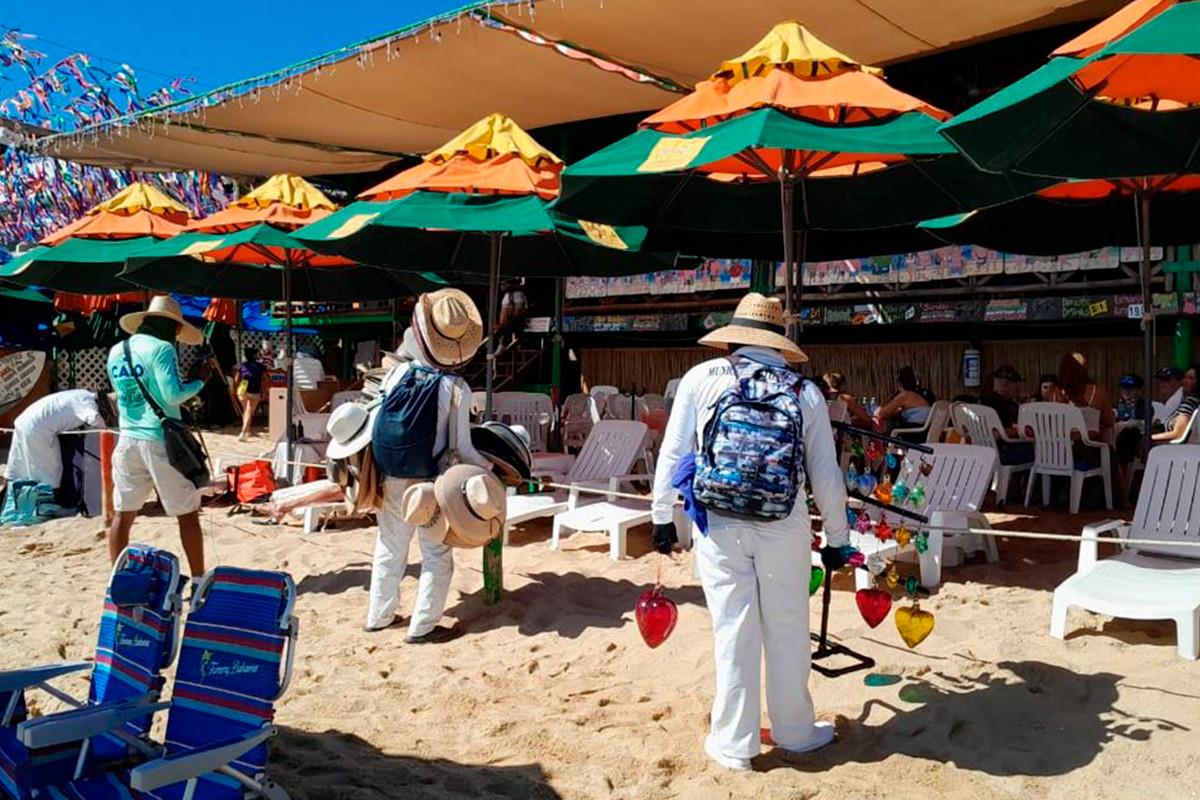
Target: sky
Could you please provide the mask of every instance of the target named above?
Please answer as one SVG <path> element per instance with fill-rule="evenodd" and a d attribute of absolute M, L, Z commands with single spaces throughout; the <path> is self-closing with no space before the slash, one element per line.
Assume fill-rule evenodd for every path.
<path fill-rule="evenodd" d="M 350 43 L 378 35 L 432 15 L 466 5 L 466 0 L 362 0 L 267 2 L 260 0 L 209 0 L 203 3 L 186 2 L 138 4 L 86 2 L 82 0 L 9 0 L 0 4 L 0 27 L 18 28 L 39 37 L 28 44 L 55 59 L 76 51 L 86 52 L 101 64 L 127 63 L 135 69 L 140 83 L 155 86 L 176 77 L 197 79 L 189 88 L 200 92 L 242 78 L 252 77 Z"/>

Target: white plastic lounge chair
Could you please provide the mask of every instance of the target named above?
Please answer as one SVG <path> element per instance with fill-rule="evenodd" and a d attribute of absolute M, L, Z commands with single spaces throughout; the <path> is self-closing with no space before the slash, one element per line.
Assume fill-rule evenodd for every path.
<path fill-rule="evenodd" d="M 990 527 L 986 517 L 979 511 L 991 483 L 995 459 L 995 449 L 975 445 L 953 444 L 932 444 L 933 454 L 923 457 L 934 465 L 928 477 L 920 474 L 921 453 L 907 454 L 906 465 L 899 477 L 909 488 L 920 485 L 925 487 L 925 501 L 913 510 L 928 517 L 930 526 L 927 552 L 918 554 L 921 584 L 930 590 L 939 585 L 943 565 L 952 566 L 959 563 L 959 553 L 983 551 L 990 562 L 999 560 L 993 537 L 945 532 L 946 528 Z M 867 556 L 876 553 L 888 558 L 903 550 L 916 550 L 912 543 L 903 548 L 893 539 L 881 541 L 872 533 L 865 534 L 851 531 L 851 543 Z M 903 521 L 900 516 L 876 510 L 869 515 L 876 520 L 882 513 L 895 531 Z M 859 588 L 867 588 L 870 578 L 865 570 L 855 570 Z M 918 523 L 906 522 L 907 527 L 915 533 L 921 528 Z M 946 559 L 947 550 L 953 555 Z"/>
<path fill-rule="evenodd" d="M 1100 535 L 1115 535 L 1120 539 L 1137 538 L 1200 543 L 1200 444 L 1152 448 L 1132 524 L 1115 520 L 1089 525 L 1082 530 L 1077 571 L 1055 589 L 1049 635 L 1061 639 L 1065 637 L 1068 611 L 1072 605 L 1092 612 L 1128 619 L 1170 619 L 1176 623 L 1178 654 L 1187 660 L 1200 658 L 1200 548 L 1168 545 L 1125 545 L 1119 555 L 1099 560 L 1098 545 Z"/>
<path fill-rule="evenodd" d="M 601 420 L 610 418 L 607 408 L 608 402 L 611 397 L 620 394 L 620 390 L 613 386 L 601 385 L 592 388 L 589 393 L 593 405 L 592 409 L 593 421 L 597 422 Z"/>
<path fill-rule="evenodd" d="M 530 435 L 530 450 L 534 452 L 544 452 L 547 448 L 547 444 L 553 416 L 552 402 L 548 395 L 526 392 L 501 392 L 494 394 L 493 403 L 494 417 L 499 421 L 509 425 L 522 425 Z"/>
<path fill-rule="evenodd" d="M 1061 403 L 1031 403 L 1021 406 L 1017 425 L 1023 433 L 1028 427 L 1033 430 L 1035 457 L 1026 494 L 1025 505 L 1030 506 L 1036 477 L 1042 477 L 1043 504 L 1048 506 L 1050 502 L 1050 481 L 1052 476 L 1058 475 L 1070 478 L 1070 513 L 1078 513 L 1083 482 L 1089 477 L 1100 477 L 1103 483 L 1107 509 L 1112 510 L 1112 488 L 1110 466 L 1110 453 L 1108 445 L 1090 440 L 1081 408 Z M 1076 459 L 1072 433 L 1078 433 L 1078 445 L 1096 451 L 1099 465 L 1093 466 Z"/>
<path fill-rule="evenodd" d="M 939 442 L 945 430 L 950 423 L 951 415 L 951 402 L 939 400 L 933 403 L 924 424 L 918 427 L 912 428 L 893 429 L 891 436 L 912 436 L 923 434 L 925 443 L 934 443 Z"/>
<path fill-rule="evenodd" d="M 1008 436 L 996 411 L 989 406 L 973 404 L 958 404 L 953 410 L 954 425 L 964 434 L 970 444 L 989 447 L 996 451 L 997 463 L 993 488 L 998 506 L 1006 503 L 1012 475 L 1017 472 L 1028 471 L 1033 467 L 1032 443 L 1021 439 L 1013 439 Z M 1023 445 L 1031 452 L 1027 458 L 1007 458 L 1013 463 L 1005 464 L 1000 449 L 1011 455 L 1022 455 L 1014 445 Z"/>
<path fill-rule="evenodd" d="M 549 476 L 556 483 L 578 487 L 616 490 L 621 483 L 641 476 L 630 476 L 634 463 L 645 454 L 643 446 L 647 430 L 642 422 L 606 420 L 599 423 L 593 428 L 578 456 L 573 459 L 565 475 L 553 474 Z M 526 495 L 509 495 L 504 538 L 506 543 L 510 527 L 539 517 L 552 516 L 589 502 L 595 495 L 573 491 Z M 557 538 L 552 543 L 552 549 L 557 549 Z M 534 470 L 537 478 L 538 467 L 535 459 Z"/>

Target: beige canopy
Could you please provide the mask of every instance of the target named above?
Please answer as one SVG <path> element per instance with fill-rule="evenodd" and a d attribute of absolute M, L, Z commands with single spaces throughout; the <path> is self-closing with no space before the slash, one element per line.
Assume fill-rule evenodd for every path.
<path fill-rule="evenodd" d="M 776 22 L 797 17 L 835 48 L 864 63 L 885 64 L 1019 30 L 1098 16 L 1120 6 L 1120 0 L 1006 0 L 1002 3 L 973 0 L 877 0 L 849 2 L 822 0 L 541 0 L 535 3 L 493 4 L 399 32 L 263 79 L 227 87 L 160 112 L 89 130 L 39 139 L 46 154 L 86 163 L 147 169 L 199 168 L 235 175 L 293 174 L 314 175 L 378 170 L 400 157 L 429 151 L 493 109 L 519 119 L 528 128 L 661 108 L 705 77 L 722 57 L 743 51 Z"/>

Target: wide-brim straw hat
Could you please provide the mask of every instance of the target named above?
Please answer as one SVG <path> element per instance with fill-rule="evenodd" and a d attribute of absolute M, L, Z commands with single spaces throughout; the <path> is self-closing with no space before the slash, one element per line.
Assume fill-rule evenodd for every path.
<path fill-rule="evenodd" d="M 436 497 L 434 483 L 426 481 L 409 486 L 402 496 L 400 503 L 401 515 L 404 520 L 415 527 L 420 528 L 432 539 L 440 543 L 445 540 L 448 528 L 446 516 L 442 512 Z"/>
<path fill-rule="evenodd" d="M 757 293 L 750 293 L 740 301 L 729 324 L 711 332 L 700 339 L 699 343 L 716 349 L 728 351 L 731 345 L 767 347 L 778 350 L 787 361 L 797 363 L 808 362 L 808 357 L 787 335 L 782 304 L 778 298 L 769 298 Z"/>
<path fill-rule="evenodd" d="M 452 368 L 464 365 L 472 359 L 483 341 L 483 324 L 478 308 L 468 295 L 460 290 L 450 288 L 420 295 L 414 309 L 415 334 L 423 355 L 428 357 L 434 366 Z"/>
<path fill-rule="evenodd" d="M 153 298 L 146 310 L 127 314 L 122 316 L 119 321 L 120 328 L 127 333 L 136 333 L 147 317 L 163 317 L 172 320 L 180 325 L 177 338 L 181 343 L 189 345 L 200 345 L 205 341 L 202 332 L 184 319 L 180 306 L 176 300 L 168 295 L 158 295 Z"/>
<path fill-rule="evenodd" d="M 506 518 L 506 500 L 505 490 L 499 479 L 490 472 L 477 466 L 464 464 L 452 467 L 438 477 L 434 485 L 435 496 L 449 527 L 444 543 L 458 547 L 480 547 L 502 534 Z"/>
<path fill-rule="evenodd" d="M 490 421 L 471 428 L 471 445 L 492 464 L 503 481 L 511 486 L 531 480 L 532 458 L 527 441 L 514 428 L 499 422 Z"/>
<path fill-rule="evenodd" d="M 349 402 L 341 404 L 331 415 L 327 421 L 326 428 L 331 440 L 326 447 L 326 457 L 330 459 L 344 459 L 358 452 L 370 444 L 375 420 L 381 403 L 375 402 L 367 404 Z"/>

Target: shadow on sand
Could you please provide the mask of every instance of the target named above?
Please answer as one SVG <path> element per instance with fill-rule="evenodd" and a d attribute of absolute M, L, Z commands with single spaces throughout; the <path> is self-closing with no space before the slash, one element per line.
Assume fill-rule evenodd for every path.
<path fill-rule="evenodd" d="M 273 744 L 270 770 L 272 778 L 286 789 L 293 800 L 374 800 L 378 798 L 405 798 L 409 800 L 452 800 L 472 798 L 529 798 L 533 800 L 555 800 L 561 796 L 548 785 L 546 776 L 539 764 L 505 767 L 462 764 L 442 759 L 427 759 L 385 753 L 370 743 L 354 735 L 334 730 L 317 733 L 281 726 L 279 735 Z"/>
<path fill-rule="evenodd" d="M 897 753 L 997 776 L 1061 776 L 1090 764 L 1106 744 L 1119 738 L 1147 742 L 1156 731 L 1186 731 L 1190 729 L 1168 720 L 1130 715 L 1117 707 L 1119 675 L 1108 673 L 1082 674 L 1038 661 L 1001 662 L 972 676 L 956 676 L 934 671 L 929 679 L 910 679 L 900 687 L 896 701 L 868 700 L 857 719 L 838 718 L 837 725 L 841 742 L 813 755 L 798 756 L 772 750 L 759 759 L 759 769 L 789 768 L 815 772 L 846 763 L 875 763 Z M 874 716 L 887 717 L 880 725 L 869 724 L 867 720 Z"/>

